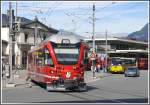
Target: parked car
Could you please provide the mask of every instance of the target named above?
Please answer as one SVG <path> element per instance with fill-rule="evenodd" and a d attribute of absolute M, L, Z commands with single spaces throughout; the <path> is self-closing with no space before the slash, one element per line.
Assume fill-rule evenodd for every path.
<path fill-rule="evenodd" d="M 140 72 L 138 68 L 136 67 L 128 67 L 125 71 L 124 73 L 125 77 L 130 77 L 128 76 L 135 77 L 139 77 L 140 76 Z"/>

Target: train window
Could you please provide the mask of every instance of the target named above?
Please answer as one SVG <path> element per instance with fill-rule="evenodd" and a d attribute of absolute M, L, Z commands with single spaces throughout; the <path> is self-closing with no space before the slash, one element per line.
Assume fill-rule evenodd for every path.
<path fill-rule="evenodd" d="M 37 65 L 37 60 L 38 56 L 37 51 L 32 53 L 33 57 L 33 65 Z"/>
<path fill-rule="evenodd" d="M 53 67 L 54 66 L 51 55 L 50 54 L 49 52 L 45 47 L 44 52 L 45 58 L 44 56 L 45 60 L 44 64 L 48 66 L 52 66 Z"/>
<path fill-rule="evenodd" d="M 70 40 L 68 39 L 62 39 L 62 43 L 68 44 L 69 42 L 70 44 Z"/>
<path fill-rule="evenodd" d="M 37 64 L 38 66 L 42 66 L 44 63 L 44 53 L 42 49 L 41 49 L 37 51 L 37 55 L 38 55 L 36 59 Z"/>
<path fill-rule="evenodd" d="M 79 49 L 77 48 L 54 48 L 55 53 L 57 58 L 58 63 L 61 64 L 67 64 L 65 65 L 72 64 L 76 64 L 77 62 L 79 53 Z"/>
<path fill-rule="evenodd" d="M 83 62 L 84 64 L 88 63 L 88 53 L 87 49 L 84 49 L 84 55 Z"/>

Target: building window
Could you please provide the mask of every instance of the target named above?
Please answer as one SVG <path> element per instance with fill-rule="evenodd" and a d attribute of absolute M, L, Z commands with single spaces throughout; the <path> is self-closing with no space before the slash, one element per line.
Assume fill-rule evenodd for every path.
<path fill-rule="evenodd" d="M 22 64 L 25 68 L 26 67 L 27 61 L 27 51 L 23 51 L 22 54 Z"/>
<path fill-rule="evenodd" d="M 26 43 L 28 38 L 28 34 L 25 34 L 25 43 Z"/>
<path fill-rule="evenodd" d="M 43 40 L 45 40 L 46 39 L 46 35 L 43 35 Z"/>

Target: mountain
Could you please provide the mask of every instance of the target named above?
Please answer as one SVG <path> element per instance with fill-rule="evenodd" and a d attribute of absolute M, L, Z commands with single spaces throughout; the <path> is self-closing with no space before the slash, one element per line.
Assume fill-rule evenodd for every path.
<path fill-rule="evenodd" d="M 142 30 L 136 31 L 132 33 L 127 36 L 128 39 L 133 39 L 141 41 L 146 41 L 147 43 L 148 39 L 148 24 L 150 23 L 148 23 L 142 28 L 140 29 Z"/>

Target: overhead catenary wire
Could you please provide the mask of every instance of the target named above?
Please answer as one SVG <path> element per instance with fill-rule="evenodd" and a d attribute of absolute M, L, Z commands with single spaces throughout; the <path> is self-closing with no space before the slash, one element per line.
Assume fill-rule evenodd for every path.
<path fill-rule="evenodd" d="M 47 20 L 48 22 L 50 15 L 51 17 L 52 12 L 54 12 L 54 11 L 58 6 L 62 4 L 63 3 L 57 2 L 55 2 L 50 4 L 53 4 L 49 7 L 44 7 L 45 3 L 44 4 L 42 7 L 38 6 L 35 2 L 34 5 L 32 7 L 29 5 L 24 5 L 26 4 L 20 5 L 19 4 L 18 11 L 22 11 L 29 13 L 27 14 L 31 14 L 29 16 L 31 17 L 38 16 L 39 20 L 40 18 L 43 23 L 48 25 L 48 24 Z M 28 9 L 30 11 L 25 11 Z M 45 17 L 43 17 L 44 14 Z M 39 3 L 42 4 L 44 3 Z M 21 13 L 23 12 L 19 12 Z"/>
<path fill-rule="evenodd" d="M 91 14 L 92 16 L 91 11 L 89 11 L 86 13 L 64 13 L 68 16 L 72 16 L 72 17 L 80 19 L 80 21 L 92 24 L 92 23 L 89 19 L 93 18 L 89 16 L 91 16 Z M 113 5 L 117 2 L 111 2 L 110 4 L 106 5 L 106 6 L 99 9 L 94 12 L 99 12 L 104 9 L 111 6 L 112 5 Z M 103 18 L 95 18 L 95 21 L 102 19 Z M 88 15 L 88 17 L 85 18 L 87 19 L 83 19 L 82 16 L 86 17 L 84 16 Z M 81 10 L 80 6 L 79 7 Z M 90 14 L 88 13 L 90 12 Z"/>
<path fill-rule="evenodd" d="M 101 8 L 96 8 L 98 9 L 94 12 L 100 12 L 102 10 L 106 9 L 106 8 L 111 6 L 117 3 L 115 2 L 111 2 L 111 3 Z"/>
<path fill-rule="evenodd" d="M 79 6 L 79 7 L 75 9 L 80 9 L 78 10 L 82 12 L 69 12 L 65 13 L 71 16 L 69 17 L 73 18 L 70 20 L 70 24 L 73 24 L 74 26 L 74 30 L 76 30 L 76 31 L 82 27 L 88 24 L 91 24 L 92 23 L 90 15 L 91 15 L 90 11 L 91 12 L 89 8 L 85 8 L 85 6 L 83 10 L 83 7 Z M 39 5 L 35 7 L 30 8 L 29 7 L 31 6 L 26 6 L 25 4 L 21 7 L 24 7 L 29 8 L 30 11 L 28 12 L 33 12 L 29 14 L 36 16 L 33 14 L 38 14 L 38 17 L 41 17 L 38 19 L 40 19 L 47 25 L 49 24 L 50 16 L 52 16 L 52 13 L 55 13 L 55 10 L 60 6 L 62 2 L 53 2 L 55 3 L 50 3 L 52 4 L 51 7 L 44 7 L 44 3 L 43 6 L 40 7 Z M 113 5 L 117 3 L 115 2 L 113 2 L 101 8 L 96 8 L 98 9 L 94 12 L 99 12 L 107 8 L 108 8 Z M 99 18 L 100 17 L 96 18 L 95 17 L 95 21 L 103 20 L 102 19 L 110 16 L 110 15 L 108 16 L 103 16 Z M 25 8 L 23 9 L 24 8 L 20 8 L 21 11 L 21 9 L 25 10 Z M 68 11 L 70 11 L 69 9 Z"/>

